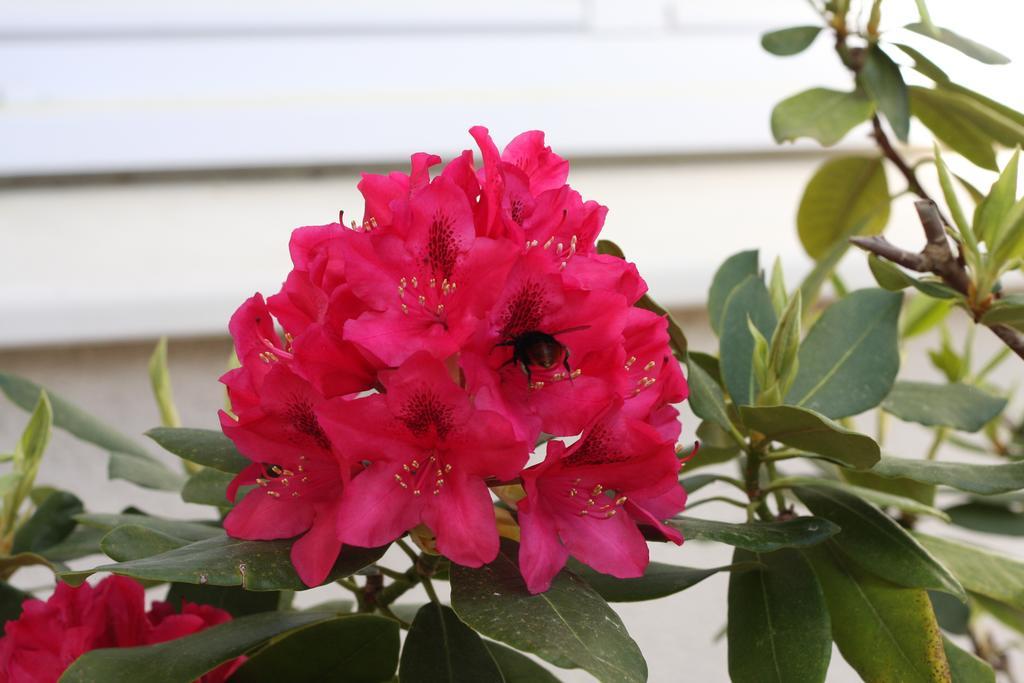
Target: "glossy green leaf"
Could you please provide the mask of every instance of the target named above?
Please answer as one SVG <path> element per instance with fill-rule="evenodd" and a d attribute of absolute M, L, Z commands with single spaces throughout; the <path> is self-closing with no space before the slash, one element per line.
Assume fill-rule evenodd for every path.
<path fill-rule="evenodd" d="M 289 633 L 271 643 L 249 659 L 231 678 L 232 683 L 318 683 L 330 681 L 344 681 L 348 683 L 378 683 L 391 680 L 397 670 L 399 650 L 399 626 L 394 620 L 367 614 L 356 614 L 328 620 Z"/>
<path fill-rule="evenodd" d="M 629 579 L 620 579 L 598 572 L 571 558 L 567 568 L 581 578 L 608 602 L 633 602 L 657 599 L 683 591 L 722 571 L 729 571 L 735 567 L 731 565 L 707 568 L 698 568 L 679 566 L 656 562 L 650 562 L 642 577 Z"/>
<path fill-rule="evenodd" d="M 281 593 L 273 591 L 248 591 L 241 588 L 183 583 L 172 583 L 165 599 L 179 612 L 183 601 L 216 607 L 224 610 L 237 617 L 277 610 L 280 603 Z"/>
<path fill-rule="evenodd" d="M 727 300 L 731 293 L 750 276 L 759 276 L 760 270 L 757 250 L 738 252 L 729 257 L 721 264 L 713 277 L 708 296 L 708 313 L 709 321 L 715 333 L 719 334 Z"/>
<path fill-rule="evenodd" d="M 157 531 L 167 535 L 190 541 L 197 541 L 221 536 L 223 532 L 220 528 L 211 524 L 167 519 L 140 514 L 129 513 L 121 514 L 110 514 L 90 513 L 76 516 L 76 520 L 83 525 L 100 530 L 106 533 L 120 526 L 127 525 L 139 526 Z"/>
<path fill-rule="evenodd" d="M 760 562 L 765 568 L 732 574 L 730 578 L 728 594 L 728 662 L 730 679 L 735 683 L 819 683 L 825 680 L 832 649 L 831 627 L 823 593 L 811 567 L 798 551 L 787 549 L 761 555 L 736 548 L 733 558 L 734 563 Z"/>
<path fill-rule="evenodd" d="M 63 562 L 101 553 L 100 540 L 107 532 L 98 529 L 92 528 L 79 524 L 71 533 L 60 542 L 41 551 L 41 555 L 51 562 Z"/>
<path fill-rule="evenodd" d="M 82 501 L 72 494 L 64 491 L 57 491 L 46 498 L 27 521 L 16 532 L 10 552 L 16 554 L 23 552 L 41 553 L 62 541 L 73 531 L 77 524 L 74 517 L 83 511 Z"/>
<path fill-rule="evenodd" d="M 728 414 L 722 389 L 702 367 L 690 360 L 687 364 L 687 375 L 689 390 L 688 398 L 690 407 L 696 415 L 702 419 L 716 424 L 728 431 L 735 430 L 732 424 Z"/>
<path fill-rule="evenodd" d="M 867 683 L 897 682 L 904 683 L 948 683 L 950 676 L 941 634 L 926 591 L 899 587 L 860 568 L 829 543 L 804 552 L 811 562 L 824 593 L 832 624 L 832 637 L 845 659 Z"/>
<path fill-rule="evenodd" d="M 600 596 L 582 580 L 567 571 L 558 574 L 547 592 L 531 596 L 523 582 L 518 565 L 518 544 L 502 539 L 501 551 L 495 561 L 476 570 L 453 564 L 451 568 L 452 606 L 460 618 L 478 633 L 510 645 L 516 649 L 532 653 L 560 667 L 580 667 L 602 681 L 641 683 L 647 679 L 647 666 L 639 649 L 629 636 L 621 621 Z"/>
<path fill-rule="evenodd" d="M 933 31 L 919 21 L 905 26 L 905 28 L 942 43 L 982 63 L 996 65 L 1009 63 L 1010 59 L 996 51 L 972 40 L 964 37 L 948 29 L 935 26 Z"/>
<path fill-rule="evenodd" d="M 959 647 L 948 638 L 943 636 L 944 648 L 951 674 L 951 683 L 995 683 L 995 674 L 991 666 L 981 659 Z"/>
<path fill-rule="evenodd" d="M 222 664 L 248 652 L 254 648 L 276 636 L 331 619 L 330 614 L 305 612 L 270 612 L 236 619 L 207 629 L 192 635 L 149 646 L 91 650 L 76 660 L 60 678 L 60 683 L 104 683 L 112 681 L 139 680 L 148 683 L 190 683 Z"/>
<path fill-rule="evenodd" d="M 868 488 L 873 490 L 916 500 L 927 505 L 933 505 L 935 498 L 936 486 L 902 477 L 887 478 L 870 471 L 860 471 L 843 469 L 839 471 L 840 477 L 849 483 L 861 488 Z"/>
<path fill-rule="evenodd" d="M 25 552 L 14 555 L 4 556 L 0 556 L 0 577 L 8 577 L 20 568 L 34 566 L 44 566 L 52 570 L 54 568 L 51 562 L 41 555 L 34 553 Z"/>
<path fill-rule="evenodd" d="M 182 498 L 185 502 L 222 507 L 229 507 L 234 504 L 226 497 L 226 489 L 236 475 L 208 468 L 203 468 L 188 479 L 181 491 Z M 242 500 L 240 496 L 235 502 Z"/>
<path fill-rule="evenodd" d="M 705 442 L 702 442 L 696 455 L 683 465 L 683 474 L 689 474 L 699 469 L 735 459 L 741 452 L 739 446 L 735 445 L 725 448 L 709 445 Z"/>
<path fill-rule="evenodd" d="M 974 216 L 974 226 L 978 239 L 991 246 L 996 244 L 1000 236 L 999 231 L 1011 209 L 1017 200 L 1019 153 L 1018 149 L 1004 168 L 983 201 L 977 205 Z"/>
<path fill-rule="evenodd" d="M 1015 294 L 1007 296 L 995 302 L 982 317 L 980 322 L 987 325 L 1000 323 L 1008 325 L 1020 331 L 1024 331 L 1024 295 Z"/>
<path fill-rule="evenodd" d="M 790 97 L 777 104 L 771 114 L 771 129 L 776 142 L 793 141 L 802 137 L 810 137 L 826 147 L 839 142 L 852 128 L 870 118 L 874 110 L 874 103 L 864 93 L 839 91 L 822 88 L 813 88 Z"/>
<path fill-rule="evenodd" d="M 894 384 L 892 390 L 882 403 L 883 409 L 903 420 L 930 426 L 944 426 L 968 432 L 976 432 L 1001 413 L 1007 405 L 1006 399 L 988 393 L 974 386 L 959 383 L 939 384 L 920 382 L 899 381 Z"/>
<path fill-rule="evenodd" d="M 804 51 L 811 45 L 822 30 L 822 26 L 797 26 L 764 33 L 761 38 L 761 45 L 767 52 L 779 56 L 792 56 Z"/>
<path fill-rule="evenodd" d="M 109 557 L 118 562 L 127 562 L 159 555 L 188 545 L 189 541 L 158 531 L 135 525 L 124 525 L 116 528 L 107 533 L 100 542 L 101 550 Z"/>
<path fill-rule="evenodd" d="M 888 222 L 890 199 L 884 168 L 880 158 L 848 156 L 828 160 L 820 166 L 805 188 L 797 213 L 797 227 L 802 246 L 815 261 L 825 258 L 835 246 L 845 250 L 849 238 L 856 235 L 874 235 L 880 233 Z M 813 300 L 804 293 L 805 307 Z"/>
<path fill-rule="evenodd" d="M 971 603 L 965 604 L 955 597 L 944 593 L 932 591 L 928 594 L 939 625 L 946 632 L 961 635 L 966 635 L 971 614 Z M 973 594 L 970 600 L 974 600 Z"/>
<path fill-rule="evenodd" d="M 908 137 L 910 120 L 908 91 L 899 66 L 876 44 L 867 49 L 867 57 L 860 73 L 860 80 L 868 93 L 875 101 L 899 140 L 906 142 Z"/>
<path fill-rule="evenodd" d="M 52 392 L 46 391 L 53 408 L 53 421 L 54 425 L 69 432 L 79 438 L 106 450 L 120 452 L 144 458 L 152 457 L 141 446 Z M 18 376 L 6 373 L 0 373 L 0 390 L 13 402 L 24 410 L 32 411 L 42 390 L 40 386 Z"/>
<path fill-rule="evenodd" d="M 513 649 L 492 641 L 483 641 L 501 672 L 505 683 L 559 683 L 558 679 L 549 671 L 526 656 Z"/>
<path fill-rule="evenodd" d="M 868 257 L 869 267 L 877 283 L 884 289 L 891 291 L 899 291 L 908 287 L 912 287 L 933 298 L 946 299 L 952 299 L 960 296 L 957 291 L 935 279 L 919 279 L 912 277 L 897 266 L 870 253 Z"/>
<path fill-rule="evenodd" d="M 731 523 L 680 516 L 671 520 L 667 523 L 683 532 L 685 539 L 695 541 L 703 540 L 723 543 L 753 552 L 766 553 L 789 547 L 806 547 L 820 543 L 839 532 L 839 527 L 828 520 L 815 517 L 800 517 L 780 522 L 763 522 Z"/>
<path fill-rule="evenodd" d="M 724 382 L 734 403 L 738 405 L 747 405 L 752 403 L 756 397 L 758 389 L 753 370 L 754 338 L 751 334 L 748 320 L 766 337 L 771 336 L 777 323 L 769 292 L 759 276 L 750 276 L 731 292 L 726 301 L 721 325 L 720 360 L 721 370 Z"/>
<path fill-rule="evenodd" d="M 1024 488 L 1024 462 L 1019 462 L 995 465 L 987 465 L 898 458 L 885 456 L 875 465 L 871 472 L 884 477 L 902 477 L 929 484 L 949 486 L 964 491 L 985 495 L 1004 493 Z"/>
<path fill-rule="evenodd" d="M 238 452 L 231 440 L 219 431 L 189 428 L 153 428 L 145 434 L 170 452 L 186 460 L 227 473 L 237 473 L 253 463 Z"/>
<path fill-rule="evenodd" d="M 910 89 L 911 112 L 924 123 L 940 141 L 978 166 L 994 171 L 998 170 L 993 144 L 998 143 L 1009 148 L 1024 143 L 1024 125 L 982 104 L 968 95 L 942 88 L 931 89 L 914 86 Z"/>
<path fill-rule="evenodd" d="M 167 337 L 161 337 L 156 346 L 150 358 L 148 366 L 151 385 L 161 417 L 162 424 L 166 427 L 180 427 L 181 421 L 173 397 L 173 393 L 167 363 Z"/>
<path fill-rule="evenodd" d="M 842 529 L 833 541 L 843 552 L 864 569 L 896 584 L 908 587 L 943 591 L 966 600 L 966 593 L 954 576 L 922 547 L 915 539 L 894 520 L 873 505 L 856 496 L 836 488 L 822 487 L 798 487 L 793 489 L 798 498 L 816 515 L 832 521 Z"/>
<path fill-rule="evenodd" d="M 934 517 L 949 523 L 950 519 L 945 512 L 913 498 L 892 493 L 859 486 L 840 480 L 830 480 L 813 477 L 783 477 L 773 480 L 771 488 L 780 488 L 802 486 L 837 488 L 869 502 L 881 508 L 894 508 L 913 515 Z"/>
<path fill-rule="evenodd" d="M 740 407 L 740 413 L 745 425 L 773 440 L 798 449 L 809 451 L 838 464 L 858 469 L 869 469 L 880 459 L 879 445 L 870 437 L 848 430 L 824 416 L 808 409 L 791 406 L 762 406 L 758 407 Z"/>
<path fill-rule="evenodd" d="M 905 340 L 918 336 L 932 329 L 947 318 L 952 309 L 955 301 L 947 299 L 936 299 L 920 294 L 910 297 L 904 308 L 900 328 L 900 337 Z"/>
<path fill-rule="evenodd" d="M 851 293 L 828 308 L 810 329 L 799 350 L 799 372 L 786 398 L 787 403 L 812 410 L 834 419 L 858 414 L 878 405 L 890 391 L 899 368 L 898 321 L 902 299 L 901 295 L 880 289 L 863 289 Z"/>
<path fill-rule="evenodd" d="M 981 532 L 1006 536 L 1024 536 L 1024 514 L 1014 511 L 1002 506 L 979 503 L 966 503 L 945 509 L 953 523 L 959 526 Z"/>
<path fill-rule="evenodd" d="M 306 588 L 292 566 L 290 555 L 293 540 L 249 541 L 221 536 L 199 541 L 155 555 L 125 562 L 106 564 L 87 570 L 63 572 L 61 578 L 74 585 L 78 585 L 94 572 L 108 572 L 145 580 L 205 584 L 221 586 L 242 586 L 248 590 L 301 590 Z M 382 556 L 385 548 L 368 549 L 348 545 L 343 550 L 326 580 L 328 582 L 351 574 L 374 562 Z"/>
<path fill-rule="evenodd" d="M 1019 609 L 1024 609 L 1024 563 L 1003 555 L 976 546 L 915 532 L 915 536 L 926 549 L 948 567 L 967 590 L 1007 604 Z"/>
<path fill-rule="evenodd" d="M 446 606 L 431 602 L 426 604 L 418 611 L 407 636 L 402 652 L 399 674 L 403 683 L 433 683 L 440 681 L 455 683 L 503 683 L 503 677 L 496 663 L 479 635 L 461 621 L 454 611 Z"/>
<path fill-rule="evenodd" d="M 111 452 L 108 463 L 108 478 L 113 479 L 122 479 L 146 488 L 168 491 L 179 491 L 183 486 L 185 479 L 180 473 L 169 470 L 163 463 L 151 458 L 142 458 L 117 452 Z"/>

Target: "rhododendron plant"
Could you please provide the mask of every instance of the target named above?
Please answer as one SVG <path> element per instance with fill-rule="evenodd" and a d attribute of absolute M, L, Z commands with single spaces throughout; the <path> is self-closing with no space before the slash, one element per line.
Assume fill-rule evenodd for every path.
<path fill-rule="evenodd" d="M 166 339 L 155 350 L 149 367 L 163 425 L 146 434 L 185 464 L 173 470 L 136 441 L 27 380 L 0 371 L 0 390 L 33 415 L 13 450 L 1 447 L 0 552 L 0 683 L 142 681 L 157 683 L 354 680 L 404 683 L 554 681 L 550 667 L 579 668 L 603 683 L 645 683 L 649 665 L 627 629 L 652 613 L 641 609 L 621 619 L 609 604 L 680 595 L 719 573 L 729 596 L 718 620 L 695 619 L 688 592 L 658 613 L 657 635 L 692 649 L 653 662 L 651 681 L 706 679 L 706 668 L 679 664 L 716 658 L 736 683 L 821 683 L 854 675 L 830 667 L 835 650 L 864 681 L 951 683 L 1012 680 L 1017 642 L 1006 629 L 1024 633 L 1024 562 L 999 552 L 991 539 L 1020 532 L 1024 483 L 1024 431 L 999 368 L 1013 353 L 1024 359 L 1024 299 L 1011 291 L 1024 259 L 1024 199 L 1018 198 L 1018 155 L 1001 148 L 1024 144 L 1024 115 L 957 83 L 925 55 L 936 40 L 984 63 L 1005 61 L 999 53 L 933 24 L 927 10 L 901 34 L 883 31 L 882 2 L 811 1 L 822 22 L 767 33 L 762 45 L 778 57 L 799 54 L 823 31 L 853 82 L 849 91 L 814 88 L 783 100 L 771 114 L 771 131 L 779 142 L 809 137 L 829 146 L 863 123 L 878 150 L 852 145 L 822 163 L 799 200 L 796 234 L 813 264 L 799 286 L 788 286 L 779 260 L 767 277 L 758 251 L 740 251 L 722 262 L 707 285 L 707 310 L 686 312 L 708 354 L 690 347 L 681 325 L 653 298 L 640 269 L 602 234 L 606 218 L 626 227 L 627 217 L 572 188 L 570 165 L 537 129 L 497 142 L 485 127 L 471 127 L 461 154 L 413 153 L 407 170 L 361 176 L 362 206 L 292 231 L 279 291 L 243 295 L 226 325 L 234 347 L 216 429 L 183 428 L 170 395 Z M 110 452 L 109 476 L 176 494 L 207 511 L 183 520 L 79 497 L 35 483 L 53 425 Z M 658 202 L 657 224 L 628 228 L 680 233 L 693 262 L 707 259 L 705 235 L 719 226 L 692 225 L 684 189 Z M 881 236 L 892 205 L 912 198 L 926 239 L 922 251 L 904 249 Z M 837 267 L 853 246 L 870 253 L 866 267 L 879 285 L 851 291 Z M 913 117 L 947 148 L 904 147 Z M 20 570 L 33 565 L 53 571 L 59 583 L 45 602 L 35 577 Z M 935 374 L 900 369 L 927 343 Z M 1003 347 L 985 361 L 978 326 Z M 894 417 L 919 431 L 893 440 Z M 954 342 L 954 324 L 973 326 L 962 347 Z M 726 635 L 727 652 L 713 649 L 717 632 Z M 114 574 L 90 586 L 92 573 Z M 242 244 L 228 257 L 249 258 Z"/>

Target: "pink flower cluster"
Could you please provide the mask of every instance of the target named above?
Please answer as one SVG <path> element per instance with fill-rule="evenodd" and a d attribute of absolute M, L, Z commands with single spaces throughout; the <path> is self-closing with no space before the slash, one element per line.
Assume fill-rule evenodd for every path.
<path fill-rule="evenodd" d="M 218 608 L 183 601 L 179 612 L 167 602 L 155 602 L 147 613 L 143 586 L 134 580 L 113 575 L 94 586 L 87 584 L 74 588 L 65 583 L 58 583 L 54 594 L 46 601 L 33 599 L 25 601 L 21 617 L 4 625 L 5 636 L 0 640 L 0 683 L 54 683 L 78 657 L 93 649 L 130 647 L 155 644 L 183 637 L 231 620 L 230 614 Z M 246 659 L 242 657 L 226 663 L 201 677 L 197 683 L 224 683 Z"/>
<path fill-rule="evenodd" d="M 688 388 L 668 345 L 667 320 L 635 305 L 647 289 L 633 264 L 597 252 L 596 241 L 607 210 L 567 186 L 568 163 L 545 146 L 541 131 L 522 133 L 500 153 L 484 127 L 470 130 L 481 150 L 482 169 L 468 150 L 432 174 L 439 156 L 413 154 L 410 174 L 364 175 L 359 185 L 367 208 L 361 225 L 330 224 L 296 229 L 290 243 L 293 267 L 280 292 L 265 301 L 259 293 L 244 303 L 229 322 L 241 366 L 224 375 L 234 415 L 221 413 L 222 430 L 253 463 L 235 479 L 229 494 L 233 500 L 240 486 L 259 485 L 236 505 L 224 522 L 229 535 L 249 539 L 298 538 L 291 559 L 305 584 L 323 583 L 343 545 L 379 547 L 424 524 L 436 537 L 437 549 L 455 563 L 476 567 L 494 560 L 500 546 L 490 486 L 520 483 L 521 569 L 531 591 L 544 591 L 570 554 L 598 570 L 621 577 L 639 577 L 649 561 L 642 525 L 678 544 L 683 538 L 662 521 L 682 510 L 686 496 L 678 481 L 678 414 L 671 404 L 685 400 Z M 529 467 L 531 452 L 540 439 L 580 437 L 548 441 L 544 461 Z"/>

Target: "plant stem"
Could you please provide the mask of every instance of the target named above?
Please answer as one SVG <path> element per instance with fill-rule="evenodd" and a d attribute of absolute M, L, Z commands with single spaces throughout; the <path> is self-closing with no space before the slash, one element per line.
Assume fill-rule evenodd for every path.
<path fill-rule="evenodd" d="M 935 432 L 935 436 L 931 445 L 926 455 L 926 460 L 935 460 L 939 450 L 948 435 L 948 429 L 945 427 L 938 427 Z"/>

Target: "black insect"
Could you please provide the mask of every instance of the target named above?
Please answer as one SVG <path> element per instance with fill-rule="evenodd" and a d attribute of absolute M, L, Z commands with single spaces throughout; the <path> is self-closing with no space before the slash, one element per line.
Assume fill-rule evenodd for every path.
<path fill-rule="evenodd" d="M 569 348 L 555 338 L 559 335 L 586 329 L 590 326 L 578 326 L 551 333 L 547 333 L 536 330 L 522 332 L 512 339 L 498 343 L 496 346 L 511 346 L 513 350 L 512 356 L 501 367 L 511 364 L 516 363 L 525 374 L 528 382 L 532 384 L 532 373 L 531 368 L 550 369 L 560 364 L 564 367 L 567 376 L 571 376 L 571 369 L 569 363 Z"/>

